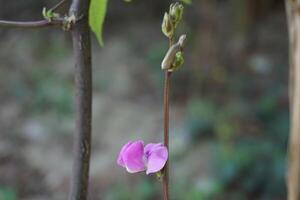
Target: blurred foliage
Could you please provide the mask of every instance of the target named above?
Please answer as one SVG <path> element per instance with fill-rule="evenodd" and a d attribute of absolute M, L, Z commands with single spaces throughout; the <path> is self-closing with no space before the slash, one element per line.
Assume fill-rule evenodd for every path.
<path fill-rule="evenodd" d="M 216 105 L 212 102 L 208 100 L 200 100 L 202 101 L 197 100 L 193 100 L 188 104 L 187 108 L 188 116 L 187 114 L 186 122 L 189 132 L 191 133 L 193 137 L 197 137 L 198 134 L 210 134 L 212 131 L 216 113 Z"/>
<path fill-rule="evenodd" d="M 154 182 L 156 180 L 152 180 L 148 177 L 141 177 L 141 178 L 134 186 L 134 188 L 126 183 L 120 184 L 110 189 L 110 190 L 105 198 L 105 200 L 114 200 L 118 199 L 127 200 L 137 199 L 148 200 L 155 199 L 157 193 Z"/>
<path fill-rule="evenodd" d="M 171 185 L 173 196 L 172 194 L 172 199 L 179 200 L 201 200 L 210 199 L 214 198 L 217 194 L 220 194 L 223 190 L 223 188 L 219 181 L 212 179 L 202 179 L 197 182 L 193 183 L 190 182 L 192 181 L 185 179 L 187 180 L 181 180 L 176 184 Z"/>
<path fill-rule="evenodd" d="M 219 106 L 214 99 L 194 99 L 188 102 L 186 124 L 187 128 L 194 143 L 204 137 L 214 138 L 217 139 L 216 151 L 214 160 L 211 165 L 215 168 L 216 180 L 218 184 L 222 186 L 223 190 L 215 196 L 230 195 L 230 199 L 241 199 L 240 195 L 249 197 L 266 199 L 279 198 L 284 198 L 286 192 L 285 185 L 285 162 L 287 138 L 289 129 L 289 117 L 286 106 L 281 106 L 282 96 L 285 96 L 285 90 L 277 85 L 275 85 L 257 97 L 254 102 L 240 98 L 232 101 L 225 101 L 228 102 Z M 244 125 L 246 120 L 249 125 Z M 208 199 L 203 197 L 197 199 Z"/>
<path fill-rule="evenodd" d="M 0 187 L 0 199 L 3 200 L 17 200 L 17 195 L 15 191 L 13 189 L 5 187 Z"/>
<path fill-rule="evenodd" d="M 148 51 L 146 53 L 145 57 L 145 61 L 151 68 L 151 73 L 153 82 L 157 88 L 158 89 L 162 89 L 162 87 L 163 87 L 161 83 L 163 80 L 163 76 L 161 76 L 161 68 L 160 66 L 163 58 L 167 50 L 167 45 L 165 41 L 163 42 L 157 42 L 149 47 Z"/>
<path fill-rule="evenodd" d="M 285 191 L 284 183 L 285 167 L 284 163 L 285 155 L 274 143 L 262 140 L 250 139 L 238 140 L 233 146 L 222 146 L 221 144 L 218 152 L 216 166 L 222 166 L 217 168 L 216 171 L 218 175 L 218 178 L 227 189 L 227 191 L 233 191 L 233 193 L 239 191 L 250 196 L 257 197 L 256 195 L 267 197 L 284 197 Z"/>
<path fill-rule="evenodd" d="M 58 79 L 57 75 L 47 70 L 35 70 L 32 75 L 32 79 L 35 83 L 34 85 L 36 86 L 33 90 L 34 97 L 32 102 L 33 110 L 34 111 L 39 113 L 44 111 L 48 111 L 55 110 L 63 115 L 67 115 L 71 114 L 72 108 L 72 94 L 72 87 L 71 83 L 65 82 Z"/>

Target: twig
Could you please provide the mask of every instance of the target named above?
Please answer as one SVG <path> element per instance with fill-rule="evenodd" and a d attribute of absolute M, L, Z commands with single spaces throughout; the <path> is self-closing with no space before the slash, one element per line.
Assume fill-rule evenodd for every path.
<path fill-rule="evenodd" d="M 0 20 L 0 27 L 19 28 L 30 28 L 28 29 L 36 28 L 40 28 L 52 26 L 62 26 L 65 20 L 62 18 L 60 19 L 55 19 L 51 20 L 51 21 L 46 19 L 34 21 L 16 21 L 4 20 Z M 54 11 L 60 7 L 65 3 L 68 1 L 66 0 L 61 0 L 60 2 L 55 5 L 51 8 L 48 10 Z"/>
<path fill-rule="evenodd" d="M 70 190 L 69 196 L 69 200 L 86 200 L 88 195 L 89 166 L 90 164 L 91 140 L 92 103 L 92 79 L 91 56 L 91 46 L 90 31 L 88 23 L 88 18 L 81 18 L 83 19 L 74 24 L 71 30 L 72 32 L 73 45 L 75 60 L 75 78 L 76 96 L 75 103 L 76 123 L 74 139 L 74 156 Z M 69 12 L 69 16 L 73 16 L 77 19 L 81 16 L 88 16 L 88 12 L 90 1 L 88 0 L 73 0 Z"/>
<path fill-rule="evenodd" d="M 23 21 L 25 22 L 19 21 L 14 21 L 0 20 L 0 26 L 12 28 L 30 28 L 28 29 L 35 28 L 40 28 L 52 26 L 62 26 L 64 20 L 62 19 L 60 20 L 56 19 L 58 20 L 49 21 L 45 19 L 46 20 L 30 21 Z"/>

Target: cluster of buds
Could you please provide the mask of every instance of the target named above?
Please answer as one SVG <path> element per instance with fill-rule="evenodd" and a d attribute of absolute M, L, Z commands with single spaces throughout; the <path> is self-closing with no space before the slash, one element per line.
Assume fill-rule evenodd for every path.
<path fill-rule="evenodd" d="M 162 31 L 168 38 L 172 38 L 177 27 L 182 18 L 183 10 L 184 9 L 183 5 L 177 2 L 178 3 L 172 4 L 171 3 L 170 8 L 168 14 L 167 11 L 164 15 L 163 21 L 162 24 Z"/>
<path fill-rule="evenodd" d="M 186 39 L 186 35 L 181 35 L 178 41 L 178 42 L 170 46 L 169 50 L 166 54 L 161 66 L 163 70 L 167 70 L 170 72 L 172 72 L 176 70 L 181 66 L 182 66 L 184 62 L 183 51 L 184 44 Z M 179 3 L 178 2 L 176 3 L 171 5 L 168 13 L 166 12 L 163 19 L 162 26 L 162 31 L 172 42 L 174 38 L 174 33 L 178 25 L 182 18 L 184 6 Z"/>

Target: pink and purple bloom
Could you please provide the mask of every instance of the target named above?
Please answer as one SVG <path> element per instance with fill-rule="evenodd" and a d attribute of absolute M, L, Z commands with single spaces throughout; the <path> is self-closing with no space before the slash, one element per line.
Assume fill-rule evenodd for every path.
<path fill-rule="evenodd" d="M 158 172 L 163 168 L 166 163 L 168 159 L 168 151 L 166 147 L 161 143 L 150 143 L 145 146 L 143 140 L 134 141 L 134 142 L 130 141 L 122 147 L 117 160 L 117 164 L 125 168 L 130 173 L 134 173 L 144 171 L 146 170 L 146 174 L 154 173 Z"/>

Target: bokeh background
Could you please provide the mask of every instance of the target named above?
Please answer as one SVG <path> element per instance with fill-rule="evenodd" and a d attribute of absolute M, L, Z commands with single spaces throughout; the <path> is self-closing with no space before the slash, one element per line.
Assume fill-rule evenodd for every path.
<path fill-rule="evenodd" d="M 171 89 L 170 145 L 171 185 L 171 197 L 175 200 L 285 200 L 286 151 L 289 126 L 288 99 L 288 44 L 284 0 L 193 0 L 192 4 L 185 7 L 184 20 L 179 29 L 179 33 L 187 33 L 188 41 L 185 51 L 185 65 L 172 76 Z M 72 44 L 69 33 L 49 28 L 37 30 L 5 29 L 0 27 L 0 196 L 0 200 L 67 200 L 71 172 L 74 123 L 73 97 L 74 92 Z M 104 27 L 104 47 L 100 48 L 93 36 L 93 147 L 91 161 L 90 184 L 90 200 L 151 200 L 160 199 L 161 185 L 154 176 L 139 174 L 132 175 L 116 165 L 117 154 L 123 144 L 129 140 L 142 139 L 146 142 L 162 142 L 162 96 L 163 74 L 160 68 L 161 61 L 167 49 L 168 43 L 160 30 L 162 16 L 172 1 L 151 0 L 153 1 L 137 0 L 127 4 L 121 0 L 115 0 L 108 3 L 108 12 Z M 50 7 L 57 1 L 41 0 L 0 0 L 0 19 L 40 19 L 43 6 Z"/>

